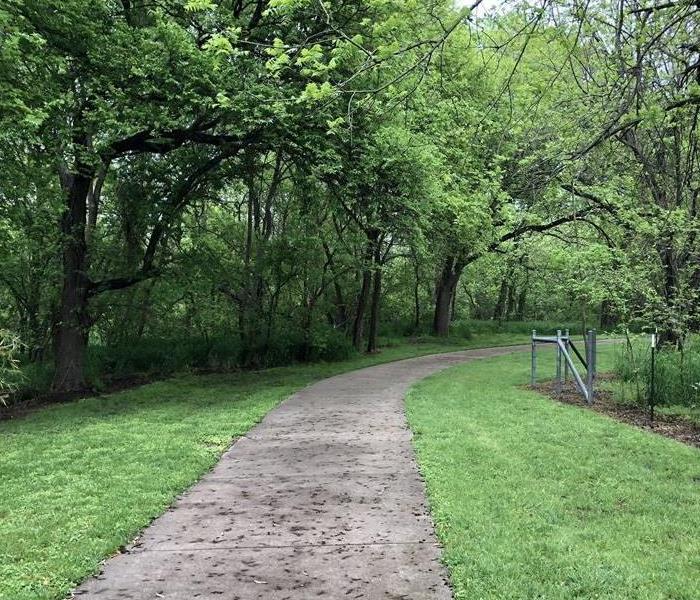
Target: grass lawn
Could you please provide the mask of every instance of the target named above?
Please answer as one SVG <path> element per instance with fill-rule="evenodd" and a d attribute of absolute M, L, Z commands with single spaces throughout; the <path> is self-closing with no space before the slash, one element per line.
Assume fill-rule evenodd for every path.
<path fill-rule="evenodd" d="M 407 400 L 408 413 L 437 528 L 457 599 L 599 598 L 616 599 L 700 599 L 700 452 L 681 443 L 622 424 L 592 411 L 558 403 L 517 386 L 529 381 L 529 355 L 519 354 L 465 364 L 422 381 L 412 389 Z M 612 366 L 614 348 L 604 347 L 599 358 L 600 371 Z M 542 364 L 554 354 L 541 352 L 540 374 L 553 373 L 553 365 Z"/>
<path fill-rule="evenodd" d="M 344 371 L 398 359 L 456 349 L 526 341 L 526 336 L 490 334 L 455 344 L 426 343 L 391 347 L 376 355 L 359 357 L 345 362 L 299 366 L 225 375 L 183 376 L 123 392 L 43 409 L 25 418 L 0 423 L 0 599 L 5 600 L 55 599 L 64 597 L 74 585 L 97 568 L 100 561 L 126 543 L 214 464 L 233 439 L 243 434 L 284 398 L 312 381 Z"/>

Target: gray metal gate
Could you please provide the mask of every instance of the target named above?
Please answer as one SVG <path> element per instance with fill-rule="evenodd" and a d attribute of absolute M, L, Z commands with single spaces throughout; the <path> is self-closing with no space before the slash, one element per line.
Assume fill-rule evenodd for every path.
<path fill-rule="evenodd" d="M 536 330 L 532 330 L 531 385 L 535 386 L 537 374 L 537 344 L 550 344 L 555 345 L 556 359 L 556 373 L 555 380 L 558 392 L 561 392 L 570 372 L 578 390 L 590 405 L 594 399 L 594 385 L 596 374 L 596 329 L 591 329 L 586 333 L 585 346 L 585 359 L 579 351 L 567 330 L 562 334 L 562 330 L 557 330 L 556 336 L 538 336 Z M 576 367 L 573 356 L 577 357 L 585 370 L 585 381 Z"/>

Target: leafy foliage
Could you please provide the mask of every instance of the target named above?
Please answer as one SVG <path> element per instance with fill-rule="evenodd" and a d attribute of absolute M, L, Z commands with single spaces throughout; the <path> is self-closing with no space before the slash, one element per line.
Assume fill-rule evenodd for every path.
<path fill-rule="evenodd" d="M 696 7 L 683 2 L 654 9 L 599 2 L 580 7 L 565 2 L 513 3 L 488 13 L 481 7 L 454 8 L 453 2 L 257 0 L 243 4 L 200 0 L 66 2 L 7 1 L 0 10 L 0 257 L 1 326 L 17 332 L 27 345 L 22 360 L 38 373 L 53 370 L 55 391 L 78 391 L 98 385 L 106 375 L 138 370 L 164 371 L 208 365 L 253 367 L 377 350 L 379 334 L 470 334 L 475 321 L 553 320 L 611 329 L 622 322 L 640 329 L 658 327 L 666 341 L 678 345 L 699 327 L 697 93 Z M 154 343 L 192 349 L 178 358 L 157 357 Z M 122 349 L 130 346 L 151 360 L 127 360 Z M 226 353 L 210 350 L 226 338 Z"/>

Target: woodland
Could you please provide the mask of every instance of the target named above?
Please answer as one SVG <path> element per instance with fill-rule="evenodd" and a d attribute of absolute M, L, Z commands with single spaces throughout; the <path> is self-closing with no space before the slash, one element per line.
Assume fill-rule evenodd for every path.
<path fill-rule="evenodd" d="M 69 597 L 210 598 L 514 598 L 700 599 L 700 143 L 700 0 L 0 0 L 0 600 L 61 600 Z M 528 353 L 533 329 L 544 336 L 568 330 L 565 346 L 542 342 L 535 361 Z M 561 359 L 574 340 L 581 350 L 562 371 Z M 585 366 L 586 398 L 571 380 Z"/>
<path fill-rule="evenodd" d="M 542 320 L 584 328 L 657 330 L 662 343 L 679 347 L 700 327 L 698 112 L 700 108 L 700 4 L 687 0 L 550 0 L 462 5 L 445 0 L 1 0 L 0 5 L 0 319 L 3 384 L 79 394 L 107 375 L 183 368 L 214 369 L 257 368 L 376 352 L 385 338 L 467 336 L 483 328 L 518 327 L 525 333 Z"/>

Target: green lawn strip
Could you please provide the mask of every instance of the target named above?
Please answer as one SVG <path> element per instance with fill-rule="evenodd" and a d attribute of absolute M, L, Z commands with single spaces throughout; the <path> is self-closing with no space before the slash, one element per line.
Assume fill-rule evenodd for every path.
<path fill-rule="evenodd" d="M 21 419 L 0 423 L 0 596 L 1 600 L 50 599 L 62 598 L 78 582 L 97 568 L 101 560 L 129 541 L 179 494 L 209 469 L 233 440 L 245 433 L 283 399 L 310 382 L 345 371 L 404 358 L 465 348 L 527 341 L 523 336 L 495 334 L 474 337 L 466 342 L 407 344 L 387 348 L 378 354 L 358 357 L 344 362 L 287 367 L 254 372 L 201 376 L 183 376 L 119 393 L 46 408 Z"/>
<path fill-rule="evenodd" d="M 558 403 L 519 386 L 529 380 L 529 355 L 521 353 L 461 365 L 417 383 L 407 398 L 408 414 L 437 529 L 457 599 L 520 598 L 700 599 L 700 452 L 681 443 L 631 427 L 589 410 Z M 602 347 L 599 362 L 602 371 L 610 368 L 614 349 Z M 551 353 L 541 355 L 540 372 L 543 376 L 553 372 Z"/>

